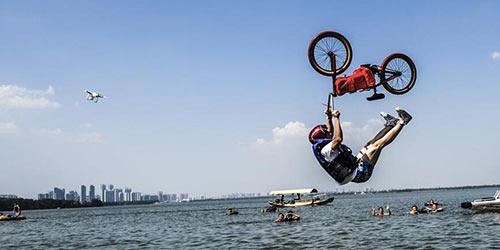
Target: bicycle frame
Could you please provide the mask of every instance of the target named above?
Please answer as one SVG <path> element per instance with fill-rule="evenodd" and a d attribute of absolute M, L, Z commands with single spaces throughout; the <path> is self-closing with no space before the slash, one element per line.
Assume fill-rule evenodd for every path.
<path fill-rule="evenodd" d="M 388 73 L 392 75 L 383 81 L 382 80 L 374 85 L 362 90 L 368 90 L 373 89 L 374 92 L 372 96 L 367 98 L 368 101 L 374 100 L 381 99 L 385 97 L 385 95 L 381 93 L 377 93 L 376 88 L 387 82 L 388 82 L 400 76 L 401 76 L 401 72 L 389 70 L 382 72 L 382 67 L 378 65 L 369 65 L 368 68 L 370 68 L 374 74 L 377 74 L 381 80 L 382 79 L 379 75 Z M 333 110 L 334 104 L 334 97 L 338 96 L 335 89 L 336 78 L 336 74 L 332 74 L 332 91 L 329 97 L 329 104 L 331 98 L 331 107 Z M 333 73 L 336 69 L 336 63 L 335 56 L 334 52 L 329 51 L 328 53 L 331 63 L 331 67 Z"/>

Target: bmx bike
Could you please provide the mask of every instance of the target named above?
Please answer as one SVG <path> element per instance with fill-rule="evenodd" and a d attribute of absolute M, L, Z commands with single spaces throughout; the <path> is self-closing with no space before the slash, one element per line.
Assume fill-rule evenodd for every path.
<path fill-rule="evenodd" d="M 352 60 L 352 49 L 350 43 L 342 34 L 332 31 L 327 31 L 317 34 L 311 41 L 308 47 L 308 56 L 311 66 L 319 73 L 326 76 L 331 76 L 333 81 L 333 96 L 343 95 L 337 89 L 335 85 L 337 76 L 347 70 Z M 379 77 L 378 84 L 373 78 L 373 83 L 354 90 L 361 91 L 373 90 L 373 95 L 366 99 L 370 101 L 381 99 L 386 96 L 382 93 L 377 93 L 377 88 L 381 85 L 390 93 L 397 95 L 401 95 L 406 93 L 412 89 L 416 82 L 417 72 L 414 62 L 407 56 L 401 53 L 395 53 L 386 57 L 383 61 L 381 65 L 363 64 L 361 67 L 369 68 L 373 74 Z"/>

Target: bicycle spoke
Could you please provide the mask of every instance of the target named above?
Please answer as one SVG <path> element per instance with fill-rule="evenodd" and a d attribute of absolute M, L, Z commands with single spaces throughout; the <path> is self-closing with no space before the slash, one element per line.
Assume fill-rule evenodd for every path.
<path fill-rule="evenodd" d="M 334 53 L 335 57 L 336 70 L 344 66 L 347 60 L 348 51 L 344 44 L 338 39 L 334 37 L 324 37 L 317 42 L 314 48 L 313 55 L 314 59 L 319 67 L 326 71 L 331 71 L 331 63 L 329 53 L 332 52 Z"/>

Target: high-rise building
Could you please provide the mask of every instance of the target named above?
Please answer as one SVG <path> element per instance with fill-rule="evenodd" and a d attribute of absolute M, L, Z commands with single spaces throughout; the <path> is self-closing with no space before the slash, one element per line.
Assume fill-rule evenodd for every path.
<path fill-rule="evenodd" d="M 132 189 L 130 188 L 125 188 L 125 195 L 124 200 L 127 201 L 132 201 L 132 197 L 131 195 Z"/>
<path fill-rule="evenodd" d="M 130 195 L 132 196 L 132 201 L 140 201 L 141 199 L 141 193 L 139 192 L 134 192 Z"/>
<path fill-rule="evenodd" d="M 95 199 L 96 199 L 95 194 L 95 187 L 94 185 L 90 185 L 89 190 L 89 201 L 91 201 Z"/>
<path fill-rule="evenodd" d="M 123 192 L 119 192 L 119 197 L 118 201 L 123 202 L 125 199 L 125 193 Z"/>
<path fill-rule="evenodd" d="M 65 198 L 65 189 L 61 189 L 56 187 L 54 187 L 54 199 L 59 200 L 64 200 Z"/>
<path fill-rule="evenodd" d="M 67 195 L 66 193 L 66 200 L 79 201 L 80 198 L 77 192 L 75 191 L 69 191 Z"/>
<path fill-rule="evenodd" d="M 177 194 L 171 194 L 170 197 L 170 201 L 177 201 Z"/>
<path fill-rule="evenodd" d="M 105 191 L 105 199 L 104 197 L 105 202 L 115 202 L 115 191 L 113 190 L 109 190 Z"/>
<path fill-rule="evenodd" d="M 163 193 L 164 192 L 160 191 L 158 193 L 158 201 L 163 202 L 164 201 L 163 198 Z"/>
<path fill-rule="evenodd" d="M 102 198 L 102 202 L 106 202 L 105 198 L 106 196 L 106 186 L 105 184 L 101 184 L 102 193 L 101 198 Z"/>
<path fill-rule="evenodd" d="M 80 199 L 81 203 L 85 203 L 87 202 L 86 187 L 85 185 L 81 185 L 81 197 L 80 195 L 81 201 Z"/>
<path fill-rule="evenodd" d="M 114 190 L 114 194 L 115 198 L 114 196 L 114 201 L 118 202 L 121 201 L 120 198 L 120 193 L 124 192 L 122 191 L 124 190 L 118 188 Z"/>
<path fill-rule="evenodd" d="M 178 201 L 184 201 L 189 199 L 187 198 L 189 198 L 187 193 L 181 193 L 180 192 Z"/>
<path fill-rule="evenodd" d="M 113 190 L 114 189 L 114 185 L 113 184 L 109 184 L 109 186 L 108 184 L 109 190 Z"/>

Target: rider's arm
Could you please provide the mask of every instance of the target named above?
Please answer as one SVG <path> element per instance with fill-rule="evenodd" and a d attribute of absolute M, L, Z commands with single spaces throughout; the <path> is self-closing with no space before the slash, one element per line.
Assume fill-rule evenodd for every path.
<path fill-rule="evenodd" d="M 328 107 L 325 111 L 325 113 L 327 116 L 327 129 L 329 134 L 329 138 L 330 140 L 333 135 L 333 125 L 332 118 L 333 114 L 331 110 Z"/>
<path fill-rule="evenodd" d="M 334 137 L 332 143 L 332 150 L 335 150 L 339 144 L 343 141 L 343 135 L 340 122 L 339 115 L 340 117 L 340 113 L 338 110 L 334 110 L 333 114 L 334 118 L 335 127 L 334 130 Z"/>

